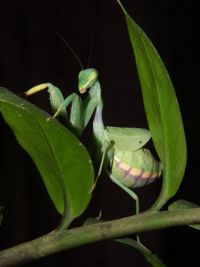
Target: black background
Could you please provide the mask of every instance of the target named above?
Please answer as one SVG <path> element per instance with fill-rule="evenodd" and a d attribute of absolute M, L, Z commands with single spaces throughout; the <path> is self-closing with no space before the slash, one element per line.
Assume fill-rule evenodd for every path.
<path fill-rule="evenodd" d="M 66 0 L 48 1 L 26 0 L 28 1 L 7 1 L 1 2 L 0 31 L 0 84 L 19 94 L 36 84 L 49 81 L 61 88 L 65 96 L 77 88 L 77 77 L 80 67 L 71 53 L 64 43 L 51 28 L 56 28 L 70 44 L 77 53 L 85 67 L 87 67 L 90 48 L 93 39 L 92 55 L 88 66 L 99 69 L 99 79 L 102 85 L 105 106 L 104 111 L 104 120 L 106 125 L 141 127 L 147 127 L 138 78 L 123 16 L 119 7 L 114 0 L 91 1 Z M 199 119 L 198 105 L 199 79 L 199 58 L 197 46 L 199 30 L 197 24 L 197 4 L 193 1 L 178 0 L 158 1 L 140 0 L 130 1 L 122 1 L 129 12 L 149 36 L 163 59 L 173 81 L 181 109 L 186 133 L 188 148 L 188 163 L 184 180 L 180 189 L 175 199 L 183 198 L 199 204 L 199 163 L 198 150 L 200 146 L 198 125 Z M 1 152 L 0 171 L 0 204 L 4 206 L 5 212 L 3 224 L 0 230 L 0 244 L 3 249 L 37 237 L 54 229 L 59 222 L 60 218 L 49 199 L 39 175 L 30 158 L 18 145 L 11 131 L 1 119 L 0 142 Z M 141 256 L 132 249 L 115 243 L 111 241 L 105 241 L 61 253 L 27 264 L 25 266 L 85 266 L 148 266 Z M 199 237 L 199 232 L 185 227 L 181 227 L 148 233 L 141 235 L 143 242 L 160 256 L 168 266 L 200 266 L 198 243 Z M 85 218 L 95 216 L 102 210 L 103 218 L 108 219 L 120 218 L 134 213 L 134 203 L 128 196 L 114 185 L 106 177 L 100 181 L 92 202 L 85 214 L 73 224 L 77 226 L 81 224 Z M 149 186 L 136 191 L 141 199 L 142 210 L 149 208 L 160 192 L 161 180 Z M 50 111 L 47 93 L 41 93 L 29 99 L 34 103 L 42 108 Z M 89 129 L 82 141 L 88 143 L 90 134 Z"/>

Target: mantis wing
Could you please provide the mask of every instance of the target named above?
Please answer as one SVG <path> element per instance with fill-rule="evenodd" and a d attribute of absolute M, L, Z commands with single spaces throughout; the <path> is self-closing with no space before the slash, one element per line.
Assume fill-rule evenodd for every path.
<path fill-rule="evenodd" d="M 123 151 L 134 151 L 139 149 L 142 147 L 150 140 L 151 136 L 150 131 L 145 129 L 139 128 L 135 128 L 115 127 L 106 127 L 105 130 L 105 135 L 108 142 L 113 141 L 114 141 L 114 146 L 118 149 L 119 149 Z"/>

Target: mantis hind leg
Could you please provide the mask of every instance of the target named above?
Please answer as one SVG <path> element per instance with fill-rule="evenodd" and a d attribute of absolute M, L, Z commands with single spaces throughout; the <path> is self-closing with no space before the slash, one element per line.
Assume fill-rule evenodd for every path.
<path fill-rule="evenodd" d="M 130 189 L 124 185 L 113 175 L 108 170 L 107 173 L 112 181 L 116 184 L 126 192 L 135 200 L 136 204 L 136 214 L 139 214 L 139 199 L 136 193 L 134 192 Z M 142 245 L 142 242 L 141 244 L 139 235 L 136 235 L 136 239 L 138 243 Z"/>
<path fill-rule="evenodd" d="M 136 214 L 139 214 L 139 199 L 136 193 L 134 192 L 130 189 L 124 185 L 113 175 L 108 170 L 107 173 L 113 182 L 116 184 L 126 192 L 135 200 L 136 204 Z"/>
<path fill-rule="evenodd" d="M 139 214 L 140 212 L 140 208 L 139 199 L 135 192 L 134 192 L 129 188 L 124 185 L 119 181 L 118 180 L 113 174 L 108 171 L 107 172 L 107 173 L 112 181 L 116 184 L 127 193 L 128 193 L 130 197 L 131 197 L 135 200 L 136 204 L 136 214 Z"/>

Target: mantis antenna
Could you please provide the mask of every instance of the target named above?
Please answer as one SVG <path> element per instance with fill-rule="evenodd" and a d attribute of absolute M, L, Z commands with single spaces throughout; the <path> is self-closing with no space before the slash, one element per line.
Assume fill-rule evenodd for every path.
<path fill-rule="evenodd" d="M 94 34 L 90 42 L 89 56 L 88 57 L 87 68 L 89 68 L 90 62 L 92 55 L 93 48 L 94 44 Z"/>
<path fill-rule="evenodd" d="M 76 59 L 80 66 L 83 71 L 83 66 L 78 56 L 71 46 L 70 45 L 64 38 L 61 34 L 56 28 L 52 28 L 53 30 L 60 38 L 65 44 L 72 53 Z"/>

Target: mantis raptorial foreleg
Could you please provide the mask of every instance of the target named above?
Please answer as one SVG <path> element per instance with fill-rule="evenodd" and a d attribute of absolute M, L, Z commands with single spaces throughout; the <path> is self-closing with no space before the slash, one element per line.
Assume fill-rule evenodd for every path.
<path fill-rule="evenodd" d="M 31 88 L 25 92 L 25 96 L 29 96 L 33 94 L 37 93 L 44 90 L 48 90 L 49 96 L 50 101 L 53 112 L 56 112 L 61 105 L 64 101 L 64 98 L 59 88 L 50 83 L 43 83 L 38 85 L 37 85 Z M 65 108 L 61 109 L 60 110 L 60 115 L 67 117 L 67 112 Z"/>
<path fill-rule="evenodd" d="M 83 94 L 86 90 L 84 86 L 86 81 L 88 87 L 90 90 L 87 98 L 82 101 L 81 97 L 77 93 L 73 92 L 65 100 L 59 88 L 50 83 L 44 83 L 33 87 L 24 93 L 27 96 L 29 96 L 40 91 L 47 89 L 50 97 L 50 101 L 52 109 L 54 113 L 54 118 L 60 115 L 66 118 L 68 122 L 68 127 L 78 136 L 80 136 L 87 125 L 97 105 L 98 100 L 95 96 L 96 89 L 95 88 L 97 82 L 93 84 L 93 80 L 97 75 L 96 69 L 94 75 L 94 69 L 89 69 L 82 71 L 83 73 L 82 77 L 79 78 L 79 92 Z M 70 115 L 68 119 L 67 107 L 71 105 Z"/>

